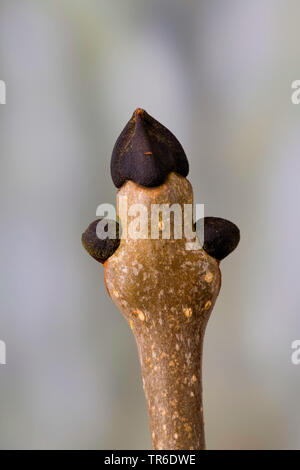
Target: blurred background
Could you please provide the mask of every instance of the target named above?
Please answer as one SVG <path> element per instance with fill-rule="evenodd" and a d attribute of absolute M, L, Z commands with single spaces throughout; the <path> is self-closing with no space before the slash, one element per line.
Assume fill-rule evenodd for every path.
<path fill-rule="evenodd" d="M 136 107 L 143 107 L 177 136 L 187 153 L 196 203 L 205 203 L 205 215 L 222 216 L 240 226 L 242 239 L 237 250 L 222 263 L 223 285 L 207 329 L 204 352 L 204 393 L 207 447 L 213 449 L 300 449 L 300 366 L 291 365 L 291 342 L 300 338 L 298 243 L 299 239 L 300 106 L 291 104 L 291 82 L 300 78 L 299 41 L 300 4 L 298 0 L 84 0 L 0 0 L 0 79 L 7 83 L 7 104 L 0 106 L 1 183 L 0 188 L 1 229 L 1 274 L 0 339 L 7 343 L 7 365 L 0 367 L 0 448 L 5 449 L 143 449 L 151 446 L 136 347 L 132 333 L 105 291 L 102 266 L 89 257 L 80 244 L 81 233 L 94 218 L 98 203 L 115 203 L 116 190 L 110 178 L 110 157 L 114 142 Z"/>

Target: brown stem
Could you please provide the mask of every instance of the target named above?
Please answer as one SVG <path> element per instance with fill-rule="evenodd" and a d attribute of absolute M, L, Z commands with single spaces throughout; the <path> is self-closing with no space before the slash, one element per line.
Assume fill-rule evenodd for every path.
<path fill-rule="evenodd" d="M 184 237 L 180 239 L 174 238 L 174 226 L 171 222 L 171 239 L 133 239 L 129 238 L 121 239 L 119 247 L 105 264 L 105 278 L 108 291 L 134 332 L 140 356 L 154 449 L 201 449 L 205 448 L 202 409 L 202 395 L 201 372 L 202 347 L 205 328 L 220 288 L 221 278 L 218 262 L 203 251 L 199 245 L 190 250 L 190 240 Z M 129 181 L 118 191 L 118 204 L 121 197 L 127 197 L 128 207 L 137 201 L 150 209 L 153 203 L 185 204 L 192 203 L 192 189 L 187 179 L 171 173 L 163 185 L 157 188 L 144 189 Z M 120 222 L 125 226 L 124 213 Z M 130 214 L 126 215 L 131 224 Z"/>
<path fill-rule="evenodd" d="M 142 333 L 137 339 L 139 354 L 141 363 L 144 388 L 148 410 L 153 449 L 203 450 L 205 446 L 202 395 L 201 365 L 202 361 L 202 348 L 204 329 L 190 323 L 179 334 L 172 336 L 166 342 L 164 335 L 158 334 L 152 339 Z"/>

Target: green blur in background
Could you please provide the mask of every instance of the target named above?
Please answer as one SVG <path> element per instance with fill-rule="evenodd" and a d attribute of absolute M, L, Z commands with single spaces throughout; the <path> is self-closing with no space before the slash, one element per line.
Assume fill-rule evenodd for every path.
<path fill-rule="evenodd" d="M 195 202 L 205 203 L 205 214 L 227 218 L 239 226 L 242 238 L 238 249 L 222 263 L 223 285 L 207 329 L 204 352 L 204 406 L 208 449 L 300 449 L 300 366 L 291 365 L 291 343 L 300 336 L 299 281 L 299 240 L 300 106 L 291 104 L 291 82 L 300 78 L 299 41 L 300 2 L 296 0 L 84 0 L 0 0 L 0 79 L 7 83 L 7 105 L 0 105 L 1 182 L 0 187 L 1 230 L 0 337 L 7 345 L 7 366 L 0 365 L 0 449 L 138 449 L 151 447 L 139 365 L 134 337 L 105 290 L 102 266 L 89 257 L 80 244 L 81 233 L 95 217 L 98 203 L 115 203 L 116 190 L 110 178 L 110 157 L 115 140 L 137 106 L 144 108 L 178 137 L 189 159 Z"/>

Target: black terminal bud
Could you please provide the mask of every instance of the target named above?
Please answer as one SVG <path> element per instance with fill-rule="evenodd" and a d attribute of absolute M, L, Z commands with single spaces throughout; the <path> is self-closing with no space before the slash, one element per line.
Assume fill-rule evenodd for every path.
<path fill-rule="evenodd" d="M 174 135 L 166 128 L 143 110 L 138 108 L 134 113 L 117 140 L 112 153 L 111 164 L 111 174 L 113 182 L 117 188 L 121 187 L 127 180 L 131 180 L 140 185 L 148 187 L 153 187 L 161 185 L 169 173 L 173 171 L 178 173 L 186 178 L 189 171 L 189 166 L 187 158 L 181 145 Z"/>

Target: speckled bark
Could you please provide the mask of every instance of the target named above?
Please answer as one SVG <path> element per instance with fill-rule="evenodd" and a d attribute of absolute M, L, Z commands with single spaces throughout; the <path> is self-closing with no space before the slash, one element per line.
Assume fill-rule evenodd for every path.
<path fill-rule="evenodd" d="M 107 288 L 112 298 L 130 325 L 136 338 L 142 369 L 144 389 L 148 408 L 153 446 L 154 449 L 204 449 L 205 445 L 202 400 L 201 366 L 203 337 L 206 325 L 220 288 L 221 278 L 218 262 L 198 247 L 190 250 L 192 240 L 185 239 L 174 240 L 173 223 L 171 223 L 171 240 L 136 239 L 122 239 L 119 247 L 105 264 L 105 277 Z M 127 181 L 118 192 L 118 203 L 121 196 L 127 196 L 128 208 L 133 203 L 142 203 L 148 207 L 150 216 L 151 204 L 176 203 L 182 205 L 194 202 L 192 188 L 187 179 L 171 172 L 164 184 L 155 188 L 147 188 L 139 186 L 131 181 Z"/>
<path fill-rule="evenodd" d="M 157 336 L 148 339 L 147 334 L 137 336 L 137 341 L 141 362 L 144 388 L 148 410 L 153 445 L 153 449 L 205 449 L 205 443 L 202 398 L 201 367 L 203 334 L 203 329 L 192 321 L 186 325 L 182 324 L 174 335 L 164 332 L 158 332 Z M 183 312 L 174 312 L 180 316 Z"/>

